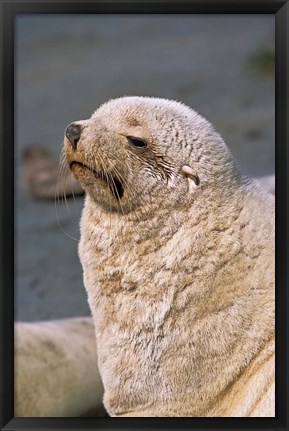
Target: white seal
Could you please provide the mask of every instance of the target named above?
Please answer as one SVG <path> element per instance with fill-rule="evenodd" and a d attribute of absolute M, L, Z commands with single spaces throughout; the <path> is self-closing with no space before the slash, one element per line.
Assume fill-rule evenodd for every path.
<path fill-rule="evenodd" d="M 66 129 L 65 148 L 68 165 L 87 192 L 81 222 L 81 237 L 79 252 L 84 274 L 84 281 L 95 325 L 99 368 L 105 391 L 104 405 L 111 416 L 274 416 L 274 197 L 264 192 L 241 174 L 227 147 L 210 123 L 193 110 L 179 103 L 162 99 L 139 97 L 126 97 L 110 101 L 97 109 L 90 119 L 73 123 Z"/>

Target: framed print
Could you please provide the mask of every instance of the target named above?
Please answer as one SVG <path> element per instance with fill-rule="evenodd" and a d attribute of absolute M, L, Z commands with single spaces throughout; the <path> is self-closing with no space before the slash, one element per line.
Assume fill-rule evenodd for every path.
<path fill-rule="evenodd" d="M 1 429 L 143 429 L 150 428 L 195 429 L 264 429 L 285 430 L 288 426 L 288 315 L 287 274 L 288 246 L 287 148 L 288 142 L 288 1 L 203 1 L 171 2 L 50 1 L 34 2 L 1 0 L 1 311 Z"/>

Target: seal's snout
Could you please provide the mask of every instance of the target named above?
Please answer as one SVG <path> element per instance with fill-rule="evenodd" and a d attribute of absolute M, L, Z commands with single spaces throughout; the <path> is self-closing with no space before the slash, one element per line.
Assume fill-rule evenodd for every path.
<path fill-rule="evenodd" d="M 78 141 L 79 141 L 81 133 L 82 128 L 78 125 L 73 123 L 66 128 L 65 133 L 65 134 L 67 138 L 71 144 L 74 150 L 76 150 Z"/>

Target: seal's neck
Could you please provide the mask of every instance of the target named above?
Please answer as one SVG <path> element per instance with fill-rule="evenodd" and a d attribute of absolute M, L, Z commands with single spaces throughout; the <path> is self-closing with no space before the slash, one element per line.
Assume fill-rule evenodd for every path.
<path fill-rule="evenodd" d="M 211 187 L 201 186 L 193 195 L 185 194 L 180 195 L 179 199 L 175 199 L 174 206 L 169 200 L 153 201 L 144 206 L 137 207 L 129 213 L 123 214 L 116 212 L 109 213 L 97 205 L 89 195 L 86 198 L 85 207 L 83 213 L 86 235 L 93 237 L 96 243 L 102 243 L 113 252 L 113 249 L 117 249 L 120 242 L 129 242 L 134 246 L 148 240 L 152 239 L 151 246 L 154 251 L 163 246 L 164 242 L 169 240 L 179 229 L 186 230 L 186 235 L 194 236 L 201 229 L 206 230 L 206 226 L 222 225 L 225 223 L 230 224 L 231 220 L 231 214 L 236 214 L 236 208 L 238 205 L 239 199 L 238 184 L 233 187 L 221 187 L 217 184 Z M 108 241 L 103 241 L 106 236 Z"/>

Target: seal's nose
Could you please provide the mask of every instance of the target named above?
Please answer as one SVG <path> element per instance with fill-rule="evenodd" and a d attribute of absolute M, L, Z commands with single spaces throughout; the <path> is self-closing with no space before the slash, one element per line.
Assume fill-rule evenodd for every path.
<path fill-rule="evenodd" d="M 75 149 L 76 151 L 78 140 L 79 142 L 81 132 L 81 128 L 79 125 L 72 123 L 66 128 L 65 133 L 65 134 L 67 138 L 70 142 L 74 150 Z"/>

